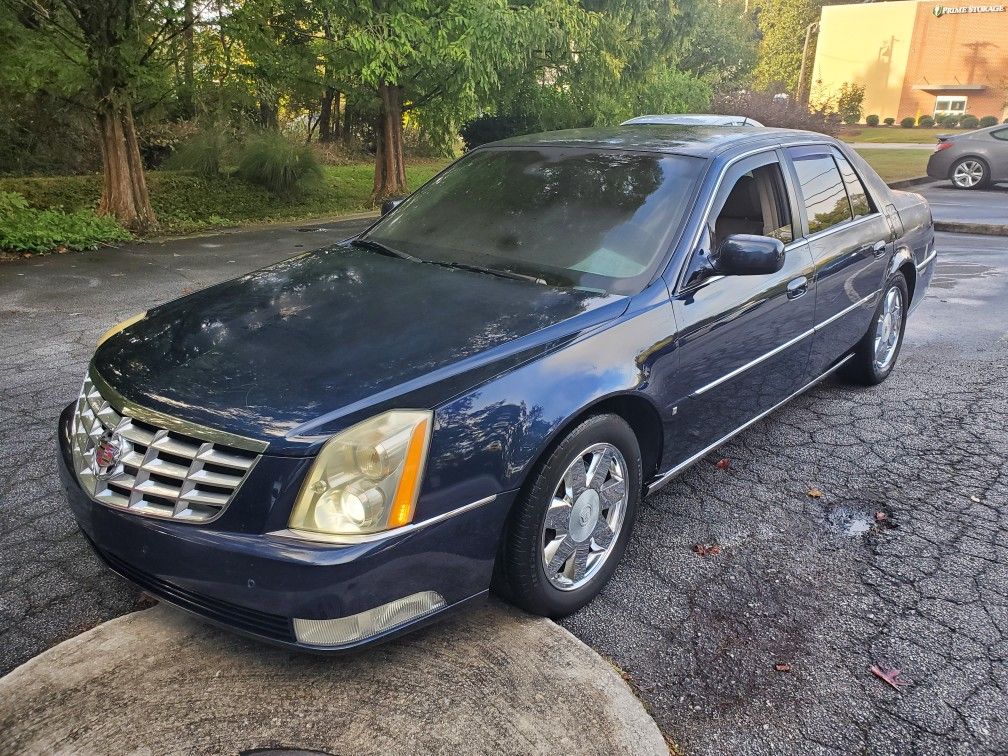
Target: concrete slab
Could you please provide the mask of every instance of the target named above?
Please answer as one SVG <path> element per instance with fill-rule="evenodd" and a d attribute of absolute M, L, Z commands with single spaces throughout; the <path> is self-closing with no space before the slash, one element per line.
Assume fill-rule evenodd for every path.
<path fill-rule="evenodd" d="M 0 753 L 238 753 L 263 748 L 301 749 L 353 755 L 435 753 L 470 754 L 532 753 L 629 754 L 668 754 L 668 749 L 659 729 L 612 665 L 556 624 L 493 602 L 396 642 L 354 654 L 330 657 L 293 653 L 247 640 L 214 628 L 165 605 L 112 620 L 43 653 L 0 679 Z"/>

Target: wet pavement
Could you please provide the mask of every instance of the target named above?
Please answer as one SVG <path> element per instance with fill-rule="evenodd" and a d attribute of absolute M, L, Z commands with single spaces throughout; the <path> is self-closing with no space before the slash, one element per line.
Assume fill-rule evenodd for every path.
<path fill-rule="evenodd" d="M 888 382 L 870 391 L 828 382 L 759 423 L 646 502 L 625 560 L 600 599 L 562 624 L 623 668 L 667 735 L 693 753 L 794 753 L 867 751 L 881 753 L 978 753 L 1008 750 L 1008 306 L 1008 239 L 941 234 L 937 280 L 909 325 L 900 364 Z M 61 408 L 74 398 L 96 338 L 115 321 L 167 299 L 347 235 L 359 222 L 317 233 L 284 229 L 31 260 L 0 266 L 0 550 L 0 673 L 86 628 L 131 610 L 137 592 L 99 566 L 77 531 L 53 475 L 55 421 Z M 910 685 L 899 693 L 868 672 L 869 665 L 899 668 Z M 720 552 L 701 558 L 691 548 L 696 544 L 720 544 Z M 723 455 L 732 461 L 726 470 L 711 464 Z"/>

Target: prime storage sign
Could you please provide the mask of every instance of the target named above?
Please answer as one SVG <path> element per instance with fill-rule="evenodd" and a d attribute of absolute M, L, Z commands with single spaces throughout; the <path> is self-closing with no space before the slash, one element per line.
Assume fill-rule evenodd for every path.
<path fill-rule="evenodd" d="M 935 5 L 932 12 L 935 17 L 940 17 L 952 14 L 979 13 L 986 13 L 1005 12 L 1007 6 L 1001 5 L 963 6 L 951 6 Z"/>

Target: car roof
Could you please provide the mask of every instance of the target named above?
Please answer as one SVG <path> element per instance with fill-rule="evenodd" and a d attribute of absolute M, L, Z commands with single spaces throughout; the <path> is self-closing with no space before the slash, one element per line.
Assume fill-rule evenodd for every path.
<path fill-rule="evenodd" d="M 514 137 L 485 145 L 486 147 L 513 146 L 553 146 L 608 150 L 621 150 L 645 152 L 660 152 L 710 158 L 738 149 L 811 141 L 835 143 L 832 138 L 820 133 L 787 129 L 728 126 L 701 126 L 638 124 L 606 128 L 584 128 L 540 133 Z"/>
<path fill-rule="evenodd" d="M 662 114 L 660 115 L 648 115 L 638 116 L 624 121 L 619 125 L 652 124 L 703 125 L 718 126 L 726 126 L 731 125 L 755 127 L 763 127 L 762 123 L 746 116 L 722 114 Z"/>

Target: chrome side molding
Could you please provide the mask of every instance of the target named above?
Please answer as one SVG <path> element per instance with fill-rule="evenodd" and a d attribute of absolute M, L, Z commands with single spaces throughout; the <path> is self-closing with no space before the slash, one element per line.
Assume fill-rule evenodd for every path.
<path fill-rule="evenodd" d="M 679 474 L 715 449 L 728 441 L 735 436 L 817 384 L 836 371 L 855 355 L 849 354 L 823 373 L 778 403 L 754 417 L 712 444 L 699 451 L 661 475 L 654 481 L 646 486 L 645 496 L 651 494 L 669 482 Z"/>

